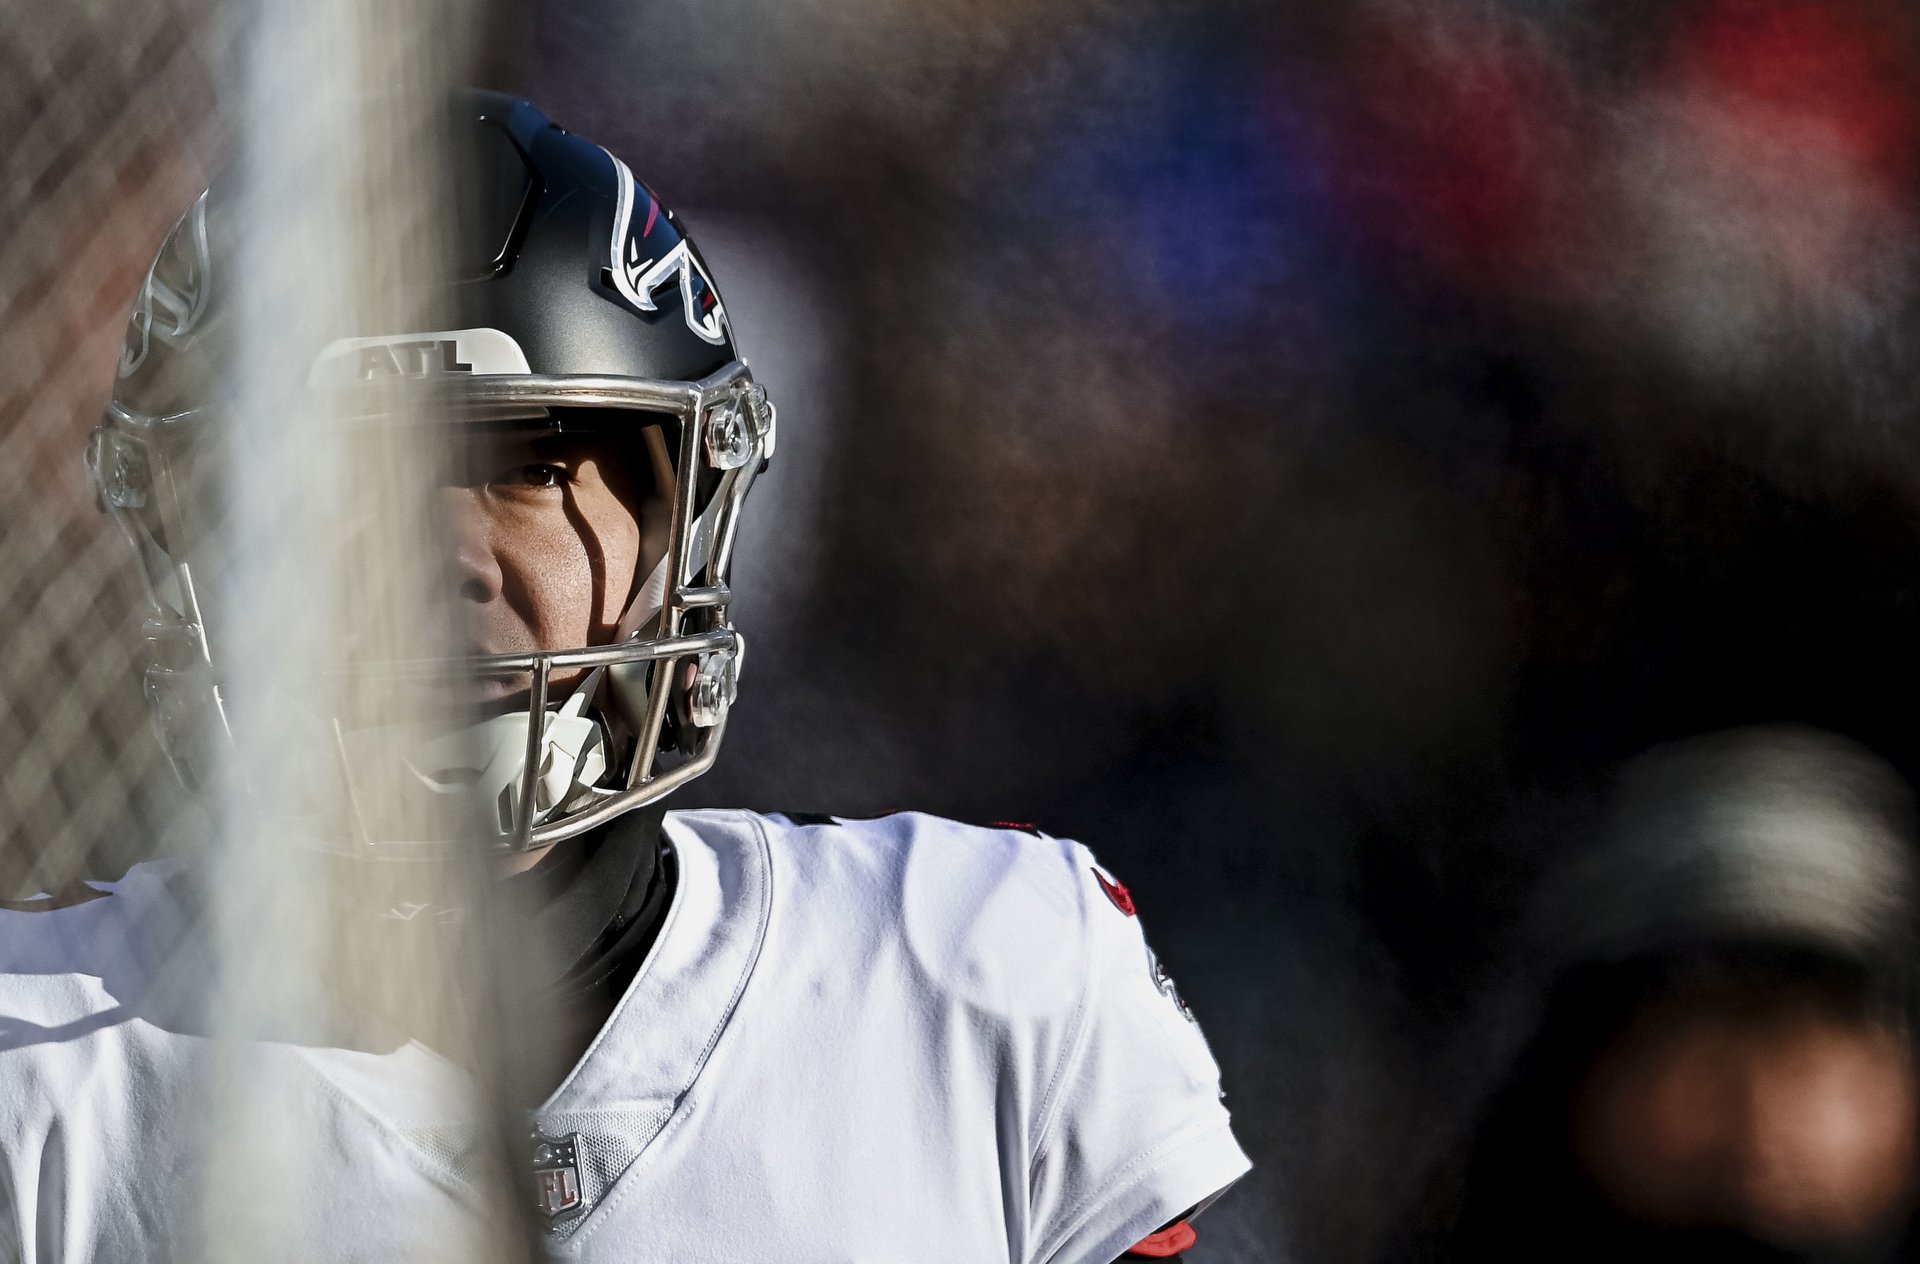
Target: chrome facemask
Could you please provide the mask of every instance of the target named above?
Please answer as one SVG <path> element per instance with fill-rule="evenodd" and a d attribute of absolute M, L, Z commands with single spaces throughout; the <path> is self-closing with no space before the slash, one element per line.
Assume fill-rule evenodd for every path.
<path fill-rule="evenodd" d="M 449 840 L 383 836 L 361 789 L 370 762 L 394 762 L 428 794 L 473 794 L 478 820 L 498 829 L 488 844 L 504 854 L 528 851 L 580 834 L 626 811 L 658 800 L 713 766 L 744 660 L 744 639 L 729 621 L 729 571 L 742 505 L 777 441 L 775 411 L 743 362 L 736 361 L 697 384 L 618 377 L 482 374 L 448 385 L 450 408 L 474 417 L 524 416 L 551 409 L 606 409 L 652 414 L 677 421 L 665 554 L 624 615 L 614 643 L 527 653 L 355 665 L 345 671 L 374 686 L 470 679 L 525 680 L 529 696 L 524 710 L 460 726 L 352 730 L 333 719 L 314 717 L 351 818 L 317 842 L 371 858 L 407 858 Z M 86 461 L 100 502 L 126 533 L 141 561 L 151 608 L 146 630 L 152 653 L 144 684 L 160 741 L 182 782 L 193 788 L 209 784 L 209 761 L 235 740 L 222 695 L 218 655 L 210 644 L 191 547 L 195 486 L 184 474 L 193 459 L 198 412 L 146 417 L 114 404 L 93 436 Z M 553 679 L 586 673 L 565 699 L 554 696 Z M 517 761 L 503 754 L 503 741 L 522 745 Z"/>

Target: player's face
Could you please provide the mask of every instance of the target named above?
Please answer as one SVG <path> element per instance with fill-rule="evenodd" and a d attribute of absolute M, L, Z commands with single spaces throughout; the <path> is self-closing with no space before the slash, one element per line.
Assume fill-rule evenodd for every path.
<path fill-rule="evenodd" d="M 444 596 L 454 605 L 463 652 L 480 656 L 602 644 L 611 639 L 639 578 L 652 561 L 648 547 L 648 481 L 634 473 L 644 468 L 645 455 L 616 440 L 594 435 L 503 436 L 469 448 L 463 468 L 437 490 L 448 552 Z M 526 681 L 492 681 L 482 692 L 496 698 L 524 692 Z M 572 682 L 556 678 L 554 688 L 565 689 Z"/>

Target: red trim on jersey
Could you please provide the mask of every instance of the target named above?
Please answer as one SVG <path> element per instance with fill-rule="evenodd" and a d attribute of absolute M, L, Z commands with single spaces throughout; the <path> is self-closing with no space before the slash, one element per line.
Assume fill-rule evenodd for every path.
<path fill-rule="evenodd" d="M 1186 1220 L 1179 1220 L 1141 1240 L 1125 1253 L 1125 1257 L 1152 1259 L 1169 1259 L 1193 1247 L 1197 1241 L 1197 1233 Z"/>
<path fill-rule="evenodd" d="M 1094 874 L 1101 887 L 1112 902 L 1125 916 L 1132 917 L 1136 915 L 1137 909 L 1128 889 L 1118 881 L 1110 879 L 1097 869 L 1093 869 Z"/>

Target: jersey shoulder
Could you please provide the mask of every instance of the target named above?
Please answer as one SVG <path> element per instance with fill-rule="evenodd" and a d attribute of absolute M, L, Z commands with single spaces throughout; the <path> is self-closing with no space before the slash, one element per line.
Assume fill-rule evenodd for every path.
<path fill-rule="evenodd" d="M 41 1024 L 66 1022 L 103 1009 L 132 1006 L 170 973 L 190 936 L 191 921 L 182 904 L 183 873 L 179 862 L 165 861 L 136 865 L 117 881 L 76 883 L 53 894 L 0 903 L 0 1012 L 15 1020 Z"/>
<path fill-rule="evenodd" d="M 153 1096 L 156 1079 L 176 1039 L 151 1019 L 167 1017 L 163 1000 L 188 990 L 204 973 L 179 959 L 187 925 L 175 888 L 177 875 L 170 861 L 136 866 L 121 879 L 0 906 L 0 1078 L 9 1088 L 0 1098 L 0 1153 L 14 1155 L 30 1148 L 61 1118 L 92 1121 L 110 1132 L 129 1102 Z"/>
<path fill-rule="evenodd" d="M 1096 869 L 1083 846 L 1023 827 L 970 825 L 919 812 L 900 812 L 872 818 L 841 818 L 803 814 L 730 812 L 675 814 L 704 833 L 750 830 L 764 840 L 773 873 L 775 941 L 783 970 L 802 971 L 809 960 L 855 962 L 880 970 L 902 965 L 930 999 L 946 999 L 1017 1023 L 1067 1018 L 1080 1004 L 1087 970 L 1089 894 L 1097 897 Z"/>

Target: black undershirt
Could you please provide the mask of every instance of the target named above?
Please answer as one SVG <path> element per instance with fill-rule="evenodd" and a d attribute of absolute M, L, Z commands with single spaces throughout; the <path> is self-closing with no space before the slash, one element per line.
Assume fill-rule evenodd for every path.
<path fill-rule="evenodd" d="M 498 894 L 517 935 L 526 937 L 523 951 L 518 943 L 503 944 L 504 1017 L 518 1034 L 502 1072 L 508 1097 L 532 1107 L 549 1097 L 595 1040 L 645 960 L 666 918 L 676 881 L 676 859 L 661 830 L 663 805 L 635 810 L 577 838 L 561 842 L 529 870 L 502 880 Z"/>
<path fill-rule="evenodd" d="M 676 878 L 675 857 L 661 830 L 664 805 L 651 805 L 623 815 L 576 839 L 562 842 L 531 869 L 503 880 L 503 896 L 523 910 L 527 932 L 543 945 L 548 979 L 526 982 L 553 989 L 557 1002 L 591 1005 L 617 999 L 633 979 L 657 935 L 671 900 Z"/>

